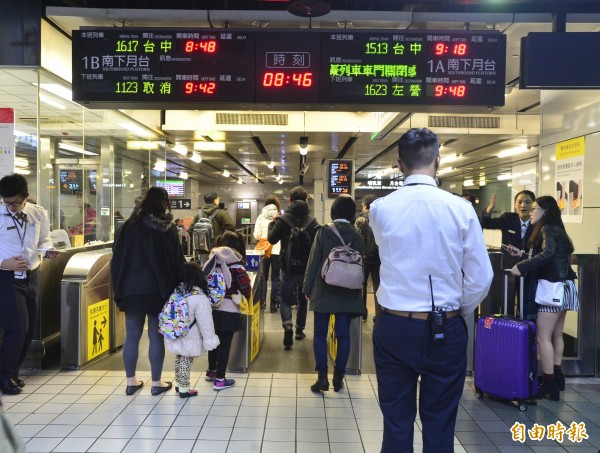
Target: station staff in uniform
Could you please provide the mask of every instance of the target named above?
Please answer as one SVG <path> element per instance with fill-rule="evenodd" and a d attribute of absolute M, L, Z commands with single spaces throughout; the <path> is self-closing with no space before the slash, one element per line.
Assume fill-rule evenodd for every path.
<path fill-rule="evenodd" d="M 428 129 L 411 129 L 399 139 L 399 168 L 405 176 L 404 186 L 393 193 L 372 203 L 370 211 L 370 223 L 381 258 L 380 285 L 377 295 L 381 308 L 373 332 L 373 344 L 380 404 L 384 419 L 382 453 L 413 453 L 414 422 L 416 415 L 417 382 L 420 376 L 419 412 L 422 423 L 423 453 L 453 453 L 454 430 L 458 405 L 462 394 L 466 370 L 467 328 L 462 316 L 472 312 L 487 294 L 491 284 L 493 273 L 476 212 L 466 200 L 438 188 L 434 179 L 440 162 L 439 143 L 436 135 Z"/>
<path fill-rule="evenodd" d="M 18 372 L 33 338 L 38 317 L 38 306 L 37 297 L 39 285 L 39 268 L 41 255 L 49 259 L 57 257 L 59 252 L 53 248 L 49 235 L 50 225 L 46 212 L 42 207 L 27 202 L 28 192 L 27 182 L 23 176 L 18 174 L 11 174 L 0 179 L 0 196 L 3 202 L 0 208 L 0 311 L 2 315 L 0 323 L 0 390 L 6 394 L 19 394 L 25 383 L 18 378 Z"/>

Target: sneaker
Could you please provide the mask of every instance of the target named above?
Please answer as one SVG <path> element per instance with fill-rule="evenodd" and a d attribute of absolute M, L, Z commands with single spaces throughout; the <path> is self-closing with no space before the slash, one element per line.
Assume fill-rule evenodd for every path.
<path fill-rule="evenodd" d="M 213 389 L 219 391 L 225 389 L 230 388 L 235 386 L 235 380 L 231 379 L 223 379 L 215 378 L 215 382 L 213 386 Z"/>
<path fill-rule="evenodd" d="M 205 380 L 208 381 L 213 381 L 215 380 L 216 372 L 217 371 L 211 370 L 207 370 L 205 374 Z"/>
<path fill-rule="evenodd" d="M 305 338 L 306 336 L 306 334 L 300 329 L 296 329 L 295 335 L 295 339 L 297 340 L 301 340 Z"/>
<path fill-rule="evenodd" d="M 285 329 L 284 332 L 284 338 L 283 342 L 285 349 L 291 349 L 291 348 L 293 344 L 293 331 L 290 327 L 290 329 Z"/>

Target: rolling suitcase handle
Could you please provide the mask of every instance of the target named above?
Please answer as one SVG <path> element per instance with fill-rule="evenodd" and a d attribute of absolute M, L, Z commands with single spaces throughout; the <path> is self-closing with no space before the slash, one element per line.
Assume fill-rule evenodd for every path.
<path fill-rule="evenodd" d="M 504 269 L 503 274 L 504 291 L 503 296 L 503 314 L 508 316 L 508 282 L 511 275 L 511 269 Z M 524 279 L 521 275 L 521 277 L 515 277 L 518 281 L 519 287 L 519 299 L 520 319 L 523 319 L 524 315 Z"/>

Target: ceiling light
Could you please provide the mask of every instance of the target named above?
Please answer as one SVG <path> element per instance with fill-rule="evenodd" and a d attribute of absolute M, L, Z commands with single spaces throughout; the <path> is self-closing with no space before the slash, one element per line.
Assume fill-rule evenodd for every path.
<path fill-rule="evenodd" d="M 224 169 L 222 175 L 224 177 L 230 177 L 230 172 L 226 169 Z"/>
<path fill-rule="evenodd" d="M 437 173 L 438 176 L 441 175 L 449 173 L 453 171 L 455 169 L 452 167 L 447 167 L 447 168 L 440 170 Z"/>
<path fill-rule="evenodd" d="M 475 185 L 473 179 L 468 179 L 464 181 L 463 184 L 464 187 L 470 187 Z"/>
<path fill-rule="evenodd" d="M 480 187 L 482 186 L 486 186 L 487 182 L 486 183 L 485 177 L 480 177 L 479 181 L 479 185 Z"/>
<path fill-rule="evenodd" d="M 64 105 L 47 97 L 43 95 L 39 96 L 40 101 L 41 101 L 46 104 L 65 111 L 66 107 Z"/>
<path fill-rule="evenodd" d="M 497 177 L 498 180 L 500 181 L 507 180 L 511 180 L 512 178 L 512 174 L 499 174 Z"/>
<path fill-rule="evenodd" d="M 506 150 L 500 152 L 497 156 L 499 158 L 504 158 L 516 155 L 527 152 L 528 150 L 529 149 L 525 146 L 521 146 L 523 147 L 519 147 Z"/>
<path fill-rule="evenodd" d="M 153 168 L 155 171 L 164 172 L 166 169 L 166 163 L 165 161 L 157 160 Z"/>
<path fill-rule="evenodd" d="M 180 144 L 176 144 L 173 148 L 173 151 L 181 155 L 184 155 L 184 157 L 187 153 L 187 147 L 184 145 Z"/>
<path fill-rule="evenodd" d="M 61 149 L 78 153 L 85 155 L 90 155 L 97 156 L 100 154 L 89 151 L 88 151 L 78 146 L 66 143 L 59 143 L 58 147 Z"/>
<path fill-rule="evenodd" d="M 195 141 L 194 144 L 194 150 L 199 151 L 219 151 L 223 152 L 226 151 L 226 143 L 222 142 L 210 141 L 212 142 L 204 141 Z"/>
<path fill-rule="evenodd" d="M 269 169 L 273 169 L 275 166 L 275 165 L 272 161 L 266 164 L 266 165 Z"/>
<path fill-rule="evenodd" d="M 184 171 L 180 171 L 179 175 L 179 179 L 180 178 L 185 180 L 189 178 L 189 177 L 188 173 Z"/>
<path fill-rule="evenodd" d="M 243 184 L 243 182 L 241 178 L 240 177 L 237 181 L 237 184 Z"/>
<path fill-rule="evenodd" d="M 159 142 L 155 141 L 127 141 L 127 149 L 130 150 L 155 150 L 159 149 Z"/>
<path fill-rule="evenodd" d="M 64 86 L 56 84 L 45 83 L 41 83 L 40 88 L 44 90 L 62 98 L 68 101 L 72 102 L 72 91 Z"/>
<path fill-rule="evenodd" d="M 193 151 L 191 158 L 190 156 L 190 160 L 191 160 L 196 163 L 200 163 L 202 162 L 202 158 L 200 153 L 194 152 Z"/>
<path fill-rule="evenodd" d="M 27 169 L 21 168 L 15 168 L 14 173 L 15 173 L 23 175 L 27 175 L 31 174 L 31 171 Z"/>
<path fill-rule="evenodd" d="M 450 163 L 457 161 L 460 157 L 459 155 L 441 155 L 441 158 L 440 165 L 442 165 Z"/>
<path fill-rule="evenodd" d="M 278 183 L 281 185 L 282 183 L 283 185 L 283 181 L 281 178 Z"/>
<path fill-rule="evenodd" d="M 27 159 L 26 158 L 16 157 L 14 161 L 14 165 L 17 167 L 28 167 L 29 163 Z"/>
<path fill-rule="evenodd" d="M 153 135 L 152 133 L 145 129 L 133 123 L 125 122 L 121 122 L 123 123 L 117 123 L 117 127 L 118 126 L 131 132 L 137 135 L 144 137 L 149 137 Z"/>

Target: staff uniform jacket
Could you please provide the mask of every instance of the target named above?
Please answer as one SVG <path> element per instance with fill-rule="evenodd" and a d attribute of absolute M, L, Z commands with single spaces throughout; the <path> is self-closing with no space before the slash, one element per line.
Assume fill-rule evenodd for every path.
<path fill-rule="evenodd" d="M 308 205 L 305 201 L 297 200 L 290 203 L 287 212 L 279 217 L 273 222 L 269 224 L 268 241 L 273 245 L 281 240 L 280 263 L 281 269 L 288 271 L 285 261 L 285 255 L 288 244 L 291 231 L 290 227 L 281 217 L 286 216 L 294 223 L 301 226 L 306 221 L 306 218 L 310 213 Z M 307 229 L 309 236 L 313 242 L 319 225 L 315 217 L 309 225 Z"/>
<path fill-rule="evenodd" d="M 165 214 L 159 217 L 152 215 L 147 215 L 137 219 L 135 223 L 129 219 L 119 230 L 114 241 L 111 271 L 114 298 L 118 307 L 124 311 L 133 311 L 156 315 L 162 310 L 163 305 L 179 282 L 180 271 L 185 259 L 178 237 L 176 227 L 172 223 L 172 214 Z M 141 300 L 135 303 L 126 302 L 126 297 L 146 294 L 161 296 L 152 298 L 153 303 L 143 304 Z"/>
<path fill-rule="evenodd" d="M 212 221 L 214 236 L 215 239 L 226 231 L 230 231 L 235 232 L 235 225 L 231 217 L 228 212 L 214 204 L 206 205 L 201 208 L 201 214 L 203 218 L 209 218 L 213 213 L 217 212 Z M 199 221 L 200 214 L 196 214 L 189 228 L 188 233 L 192 235 L 195 224 Z"/>
<path fill-rule="evenodd" d="M 263 238 L 268 238 L 268 228 L 269 224 L 273 221 L 273 217 L 279 212 L 274 204 L 270 204 L 263 207 L 261 214 L 256 218 L 254 233 L 254 237 L 257 241 Z M 281 248 L 281 242 L 276 242 L 278 243 L 272 244 L 272 248 L 271 255 L 279 255 Z"/>
<path fill-rule="evenodd" d="M 213 321 L 211 304 L 208 298 L 203 292 L 186 297 L 186 301 L 189 309 L 189 316 L 191 321 L 195 320 L 196 322 L 185 336 L 174 339 L 165 338 L 165 347 L 172 353 L 188 357 L 197 357 L 207 351 L 215 349 L 219 344 L 219 338 L 215 333 Z"/>
<path fill-rule="evenodd" d="M 350 313 L 356 316 L 361 316 L 365 313 L 365 309 L 362 296 L 362 289 L 350 289 L 329 285 L 321 278 L 321 269 L 330 252 L 333 248 L 342 244 L 329 225 L 322 225 L 318 230 L 312 246 L 308 264 L 304 277 L 303 292 L 306 296 L 310 296 L 310 309 L 315 312 L 330 313 Z M 349 222 L 336 220 L 335 225 L 345 243 L 362 255 L 364 247 L 363 241 L 361 237 Z"/>
<path fill-rule="evenodd" d="M 483 228 L 490 229 L 501 230 L 502 236 L 501 240 L 503 244 L 516 246 L 520 250 L 529 251 L 528 242 L 532 229 L 531 223 L 530 222 L 523 239 L 521 239 L 521 221 L 519 215 L 514 212 L 507 212 L 500 215 L 499 217 L 493 218 L 484 211 L 482 213 L 480 221 Z"/>
<path fill-rule="evenodd" d="M 541 230 L 542 241 L 541 245 L 541 249 L 534 247 L 533 251 L 534 255 L 530 258 L 518 263 L 517 267 L 522 274 L 530 272 L 537 269 L 537 278 L 544 279 L 553 282 L 563 281 L 567 279 L 571 280 L 577 277 L 570 265 L 570 257 L 573 251 L 573 248 L 565 232 L 559 227 L 555 225 L 544 225 Z"/>

